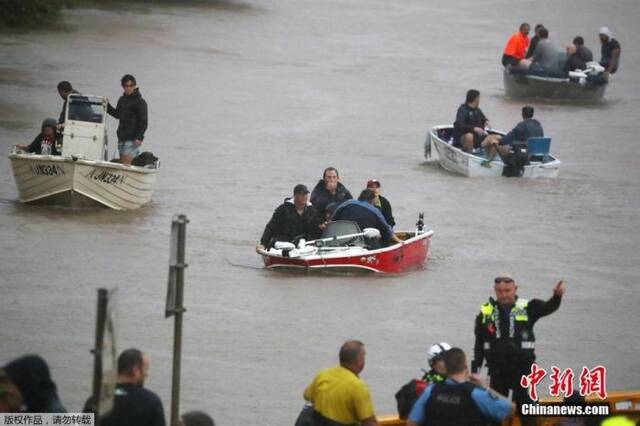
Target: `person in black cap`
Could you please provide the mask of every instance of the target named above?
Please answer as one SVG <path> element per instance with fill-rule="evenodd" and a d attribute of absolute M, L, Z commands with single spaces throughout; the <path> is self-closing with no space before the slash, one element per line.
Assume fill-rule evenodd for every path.
<path fill-rule="evenodd" d="M 321 219 L 317 212 L 309 201 L 309 191 L 304 184 L 299 184 L 294 187 L 294 193 L 292 198 L 285 198 L 284 202 L 274 211 L 271 219 L 266 226 L 262 236 L 260 242 L 256 247 L 257 252 L 269 247 L 276 241 L 293 241 L 297 236 L 302 236 L 306 239 L 314 239 L 320 237 L 321 233 Z"/>

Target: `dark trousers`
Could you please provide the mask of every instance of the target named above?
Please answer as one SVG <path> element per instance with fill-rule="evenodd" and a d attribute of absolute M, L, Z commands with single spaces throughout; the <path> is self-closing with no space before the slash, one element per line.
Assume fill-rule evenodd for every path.
<path fill-rule="evenodd" d="M 496 368 L 492 368 L 489 373 L 490 381 L 490 387 L 499 393 L 508 397 L 510 389 L 512 392 L 512 399 L 517 405 L 518 415 L 521 411 L 520 408 L 522 404 L 534 403 L 529 396 L 528 391 L 520 385 L 520 380 L 522 375 L 527 374 L 528 370 L 512 369 L 504 370 Z M 521 417 L 521 424 L 524 426 L 535 425 L 535 417 Z"/>

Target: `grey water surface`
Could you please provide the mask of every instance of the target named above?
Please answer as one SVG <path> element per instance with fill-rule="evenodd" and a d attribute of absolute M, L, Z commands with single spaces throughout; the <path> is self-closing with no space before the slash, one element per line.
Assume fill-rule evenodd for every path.
<path fill-rule="evenodd" d="M 302 391 L 317 370 L 336 364 L 339 345 L 350 337 L 365 341 L 368 355 L 362 378 L 369 384 L 378 413 L 394 413 L 396 389 L 426 366 L 426 349 L 441 340 L 472 351 L 474 315 L 492 291 L 492 278 L 503 270 L 516 274 L 521 297 L 548 299 L 557 280 L 564 279 L 568 290 L 559 311 L 536 325 L 539 365 L 580 368 L 606 365 L 608 389 L 639 389 L 640 172 L 638 126 L 640 119 L 640 38 L 636 22 L 640 7 L 636 0 L 436 1 L 249 1 L 165 6 L 153 5 L 66 10 L 66 30 L 0 35 L 0 153 L 0 329 L 0 365 L 23 353 L 39 353 L 48 360 L 65 406 L 77 412 L 90 392 L 96 293 L 97 287 L 118 287 L 118 349 L 137 347 L 151 354 L 152 366 L 147 386 L 161 395 L 167 411 L 170 404 L 172 321 L 163 319 L 171 217 L 181 211 L 189 216 L 188 234 L 181 408 L 208 410 L 220 425 L 291 425 L 302 405 Z M 563 165 L 558 180 L 466 179 L 449 173 L 423 157 L 423 142 L 429 126 L 451 122 L 468 88 L 481 90 L 481 106 L 495 128 L 509 130 L 518 120 L 523 101 L 504 98 L 499 60 L 505 40 L 523 20 L 544 23 L 559 48 L 581 34 L 599 58 L 597 28 L 607 24 L 622 46 L 622 65 L 600 104 L 586 106 L 563 102 L 531 101 Z M 125 73 L 134 74 L 149 105 L 150 122 L 144 145 L 162 161 L 152 205 L 135 212 L 87 211 L 20 205 L 7 154 L 13 144 L 31 141 L 45 116 L 57 117 L 62 103 L 54 88 L 59 80 L 70 80 L 82 93 L 104 95 L 115 101 L 121 92 L 118 79 Z M 325 166 L 337 166 L 346 185 L 355 195 L 369 178 L 377 178 L 393 206 L 398 229 L 412 229 L 420 211 L 435 231 L 427 269 L 396 276 L 338 276 L 287 274 L 264 270 L 253 248 L 273 210 L 298 182 L 314 186 Z M 116 121 L 109 119 L 111 153 L 114 149 Z"/>

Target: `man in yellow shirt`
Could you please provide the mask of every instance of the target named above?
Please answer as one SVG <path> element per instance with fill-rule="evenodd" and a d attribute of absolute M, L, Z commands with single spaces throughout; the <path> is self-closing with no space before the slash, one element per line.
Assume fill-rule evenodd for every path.
<path fill-rule="evenodd" d="M 321 426 L 358 425 L 367 426 L 378 426 L 371 397 L 366 383 L 357 376 L 364 369 L 366 353 L 363 342 L 352 340 L 344 343 L 341 348 L 339 354 L 340 365 L 320 371 L 315 377 L 312 382 L 304 391 L 304 398 L 313 404 L 314 416 L 314 425 Z"/>

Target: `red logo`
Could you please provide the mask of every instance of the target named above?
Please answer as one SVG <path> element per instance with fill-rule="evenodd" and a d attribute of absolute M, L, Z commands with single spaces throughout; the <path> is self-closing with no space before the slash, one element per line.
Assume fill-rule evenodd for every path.
<path fill-rule="evenodd" d="M 606 369 L 603 365 L 598 365 L 592 369 L 584 366 L 579 378 L 580 383 L 579 392 L 581 396 L 587 396 L 595 393 L 599 398 L 603 400 L 607 398 L 606 385 Z M 571 367 L 563 370 L 553 365 L 549 377 L 551 381 L 549 388 L 550 395 L 556 397 L 561 395 L 568 397 L 572 395 L 574 391 L 574 386 L 573 381 L 575 376 Z M 528 389 L 528 394 L 533 401 L 538 401 L 537 387 L 547 375 L 546 371 L 533 362 L 530 374 L 522 375 L 520 380 L 520 384 L 523 388 Z"/>

